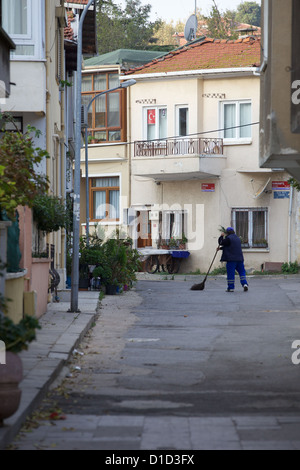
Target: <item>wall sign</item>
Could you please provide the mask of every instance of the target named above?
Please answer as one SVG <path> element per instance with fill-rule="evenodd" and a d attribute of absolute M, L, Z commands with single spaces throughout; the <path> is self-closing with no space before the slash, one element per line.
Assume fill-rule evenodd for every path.
<path fill-rule="evenodd" d="M 274 191 L 274 199 L 289 199 L 290 193 L 289 191 Z"/>
<path fill-rule="evenodd" d="M 215 192 L 215 184 L 213 183 L 202 183 L 201 189 L 202 187 L 202 192 Z"/>
<path fill-rule="evenodd" d="M 290 189 L 290 184 L 286 181 L 272 181 L 272 190 L 282 190 L 289 191 Z"/>

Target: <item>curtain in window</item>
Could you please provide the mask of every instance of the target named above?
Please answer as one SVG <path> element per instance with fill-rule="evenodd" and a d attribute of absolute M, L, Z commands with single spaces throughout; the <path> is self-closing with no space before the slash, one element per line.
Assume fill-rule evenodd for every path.
<path fill-rule="evenodd" d="M 167 136 L 167 109 L 164 108 L 159 110 L 159 139 L 165 139 Z"/>
<path fill-rule="evenodd" d="M 104 191 L 94 191 L 93 194 L 93 218 L 96 219 L 104 219 L 106 215 L 106 192 Z"/>
<path fill-rule="evenodd" d="M 164 211 L 162 214 L 162 239 L 164 240 L 168 240 L 171 238 L 170 235 L 170 213 Z"/>
<path fill-rule="evenodd" d="M 2 0 L 2 25 L 6 32 L 11 35 L 28 35 L 28 23 L 27 19 L 28 5 L 28 0 Z"/>
<path fill-rule="evenodd" d="M 236 129 L 233 128 L 236 126 L 236 105 L 234 104 L 224 104 L 224 138 L 235 138 L 236 136 Z"/>
<path fill-rule="evenodd" d="M 103 91 L 107 90 L 107 88 L 106 75 L 100 74 L 96 75 L 94 75 L 94 90 L 97 91 Z"/>
<path fill-rule="evenodd" d="M 120 86 L 119 74 L 109 74 L 109 89 L 116 88 Z"/>
<path fill-rule="evenodd" d="M 83 74 L 82 79 L 82 92 L 85 92 L 92 91 L 92 77 L 91 75 L 87 75 L 89 76 Z"/>
<path fill-rule="evenodd" d="M 120 114 L 119 109 L 120 101 L 120 97 L 119 93 L 113 93 L 108 95 L 108 127 L 119 127 L 120 125 Z"/>
<path fill-rule="evenodd" d="M 182 212 L 176 211 L 174 214 L 174 222 L 172 232 L 172 237 L 176 238 L 177 239 L 181 239 L 182 237 Z"/>
<path fill-rule="evenodd" d="M 241 236 L 242 245 L 244 246 L 248 246 L 249 244 L 248 234 L 249 226 L 249 215 L 248 211 L 237 211 L 234 213 L 235 217 L 235 221 L 236 233 L 240 238 Z"/>
<path fill-rule="evenodd" d="M 240 129 L 240 137 L 243 138 L 251 138 L 251 128 L 250 124 L 249 126 L 247 125 L 251 123 L 251 103 L 241 103 L 240 108 L 240 125 L 242 126 Z M 247 127 L 242 127 L 245 126 Z"/>
<path fill-rule="evenodd" d="M 119 190 L 111 190 L 109 193 L 109 205 L 110 203 L 109 210 L 109 218 L 112 219 L 118 219 L 120 218 L 119 209 Z"/>
<path fill-rule="evenodd" d="M 254 245 L 259 244 L 261 244 L 265 242 L 265 212 L 263 211 L 253 211 L 253 243 Z"/>
<path fill-rule="evenodd" d="M 97 98 L 96 97 L 95 104 L 95 113 L 96 111 L 95 120 L 95 127 L 97 128 L 106 127 L 106 96 L 104 95 Z"/>
<path fill-rule="evenodd" d="M 106 177 L 102 178 L 94 178 L 92 181 L 92 186 L 94 187 L 103 188 L 114 187 L 118 187 L 119 185 L 119 177 Z"/>

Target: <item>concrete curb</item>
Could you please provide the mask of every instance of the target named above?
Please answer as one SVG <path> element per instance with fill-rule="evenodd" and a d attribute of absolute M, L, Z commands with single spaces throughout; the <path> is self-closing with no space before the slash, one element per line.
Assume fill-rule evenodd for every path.
<path fill-rule="evenodd" d="M 49 305 L 46 313 L 40 320 L 40 324 L 42 329 L 37 332 L 37 339 L 31 343 L 27 351 L 23 351 L 20 355 L 23 365 L 23 379 L 19 386 L 22 391 L 21 402 L 18 411 L 4 422 L 4 426 L 0 430 L 0 450 L 5 449 L 11 442 L 19 431 L 29 415 L 38 407 L 42 400 L 46 395 L 51 385 L 55 380 L 72 355 L 73 351 L 80 343 L 84 336 L 91 327 L 97 316 L 99 308 L 98 300 L 99 292 L 88 292 L 88 295 L 92 297 L 86 305 L 84 297 L 82 301 L 85 309 L 79 313 L 68 313 L 69 303 L 65 301 Z"/>

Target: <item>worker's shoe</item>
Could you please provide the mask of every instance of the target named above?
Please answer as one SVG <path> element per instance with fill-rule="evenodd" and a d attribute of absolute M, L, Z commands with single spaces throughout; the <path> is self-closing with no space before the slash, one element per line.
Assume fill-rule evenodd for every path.
<path fill-rule="evenodd" d="M 248 290 L 248 285 L 246 284 L 242 287 L 244 288 L 244 292 L 247 292 Z"/>
<path fill-rule="evenodd" d="M 225 291 L 228 292 L 234 292 L 234 289 L 229 289 L 229 288 Z"/>

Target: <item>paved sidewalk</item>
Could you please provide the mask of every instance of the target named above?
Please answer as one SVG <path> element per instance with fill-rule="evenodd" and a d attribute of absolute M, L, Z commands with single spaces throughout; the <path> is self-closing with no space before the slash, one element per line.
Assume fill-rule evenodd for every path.
<path fill-rule="evenodd" d="M 11 441 L 18 432 L 28 416 L 37 406 L 48 391 L 50 386 L 57 377 L 79 343 L 94 321 L 97 311 L 99 295 L 99 291 L 79 291 L 78 304 L 80 313 L 67 312 L 70 307 L 70 291 L 61 291 L 60 296 L 60 302 L 49 304 L 47 311 L 39 320 L 42 329 L 37 331 L 37 339 L 31 343 L 27 351 L 23 351 L 20 355 L 23 365 L 23 380 L 20 385 L 22 392 L 21 402 L 18 411 L 4 422 L 4 427 L 0 428 L 0 449 L 4 449 Z"/>

